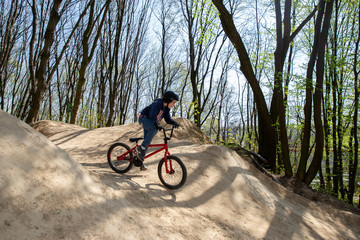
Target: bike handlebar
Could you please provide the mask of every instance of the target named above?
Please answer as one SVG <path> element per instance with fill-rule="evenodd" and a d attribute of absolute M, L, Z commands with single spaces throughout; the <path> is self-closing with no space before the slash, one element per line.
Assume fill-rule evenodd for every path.
<path fill-rule="evenodd" d="M 167 129 L 163 128 L 162 128 L 164 136 L 165 139 L 170 140 L 172 137 L 174 128 L 176 127 L 173 125 L 172 128 Z M 167 138 L 166 133 L 166 131 L 171 131 L 170 136 L 171 137 Z"/>

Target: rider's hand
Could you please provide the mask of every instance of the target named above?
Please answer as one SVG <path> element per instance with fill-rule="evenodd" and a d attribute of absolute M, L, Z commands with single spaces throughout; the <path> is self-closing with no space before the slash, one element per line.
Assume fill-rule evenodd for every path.
<path fill-rule="evenodd" d="M 177 128 L 181 125 L 179 123 L 175 122 L 174 122 L 173 126 L 175 127 L 173 128 Z"/>
<path fill-rule="evenodd" d="M 157 122 L 155 122 L 154 125 L 156 129 L 160 131 L 161 130 L 164 128 Z"/>

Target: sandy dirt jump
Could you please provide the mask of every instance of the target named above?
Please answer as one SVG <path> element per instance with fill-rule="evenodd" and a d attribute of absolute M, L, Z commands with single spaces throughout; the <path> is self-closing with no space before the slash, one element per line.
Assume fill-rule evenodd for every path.
<path fill-rule="evenodd" d="M 50 121 L 39 121 L 32 127 L 0 110 L 0 239 L 197 239 L 360 239 L 360 216 L 353 213 L 339 210 L 324 204 L 310 201 L 289 191 L 258 171 L 253 165 L 225 147 L 209 144 L 206 138 L 189 120 L 178 119 L 181 125 L 170 142 L 170 153 L 182 159 L 188 169 L 188 179 L 184 186 L 177 190 L 167 190 L 161 183 L 157 175 L 157 165 L 161 157 L 161 153 L 146 160 L 148 171 L 142 172 L 135 167 L 125 174 L 117 174 L 107 165 L 106 154 L 111 144 L 120 141 L 132 146 L 128 138 L 142 136 L 142 130 L 137 123 L 113 127 L 90 130 L 73 125 Z M 153 143 L 161 143 L 162 139 L 159 132 Z"/>

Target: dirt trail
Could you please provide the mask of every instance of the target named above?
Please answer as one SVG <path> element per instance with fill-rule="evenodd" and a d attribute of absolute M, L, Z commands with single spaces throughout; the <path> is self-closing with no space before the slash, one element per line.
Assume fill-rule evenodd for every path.
<path fill-rule="evenodd" d="M 73 125 L 49 121 L 37 122 L 34 127 L 38 132 L 26 124 L 0 110 L 0 239 L 357 239 L 360 235 L 360 216 L 352 213 L 341 211 L 319 203 L 315 203 L 292 193 L 271 180 L 234 152 L 222 146 L 211 145 L 201 132 L 186 119 L 178 119 L 181 124 L 170 143 L 170 152 L 183 160 L 188 170 L 188 179 L 184 187 L 178 190 L 168 190 L 162 186 L 157 176 L 157 164 L 161 156 L 157 155 L 147 160 L 148 171 L 142 173 L 137 167 L 123 175 L 117 174 L 111 170 L 106 161 L 106 151 L 111 144 L 117 141 L 128 142 L 128 138 L 142 135 L 141 128 L 136 124 L 129 124 L 115 127 L 90 130 Z M 161 142 L 160 133 L 153 142 Z"/>

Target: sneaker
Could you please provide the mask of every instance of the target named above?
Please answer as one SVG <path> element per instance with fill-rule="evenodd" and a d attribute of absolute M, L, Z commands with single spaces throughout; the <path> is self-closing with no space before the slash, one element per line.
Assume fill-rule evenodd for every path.
<path fill-rule="evenodd" d="M 146 165 L 142 162 L 142 164 L 140 166 L 140 170 L 142 171 L 146 171 L 147 169 Z"/>
<path fill-rule="evenodd" d="M 139 160 L 143 162 L 144 160 L 145 155 L 146 151 L 147 150 L 145 150 L 140 146 L 139 145 L 136 149 L 136 154 Z"/>

